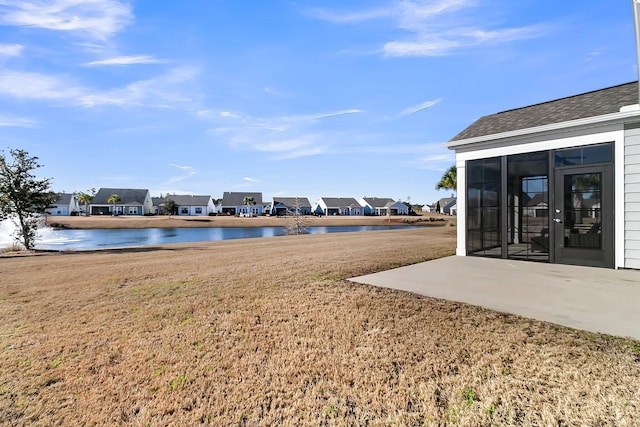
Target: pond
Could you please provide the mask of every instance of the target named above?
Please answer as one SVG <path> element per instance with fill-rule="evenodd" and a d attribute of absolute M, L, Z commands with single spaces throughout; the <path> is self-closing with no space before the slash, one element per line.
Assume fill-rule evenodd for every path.
<path fill-rule="evenodd" d="M 89 250 L 117 248 L 135 246 L 143 246 L 195 242 L 282 236 L 287 234 L 287 230 L 283 227 L 235 227 L 231 228 L 214 227 L 210 228 L 156 228 L 134 229 L 56 229 L 48 228 L 40 230 L 36 242 L 36 249 L 45 250 Z M 345 226 L 305 227 L 308 234 L 317 234 L 341 232 L 355 232 L 379 230 L 387 230 L 403 228 L 415 228 L 415 226 L 381 226 Z"/>

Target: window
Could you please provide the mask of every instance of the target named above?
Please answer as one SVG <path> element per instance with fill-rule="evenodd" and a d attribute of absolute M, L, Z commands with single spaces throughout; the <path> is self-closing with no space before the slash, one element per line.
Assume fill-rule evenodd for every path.
<path fill-rule="evenodd" d="M 467 172 L 467 253 L 470 254 L 500 257 L 502 240 L 501 229 L 501 157 L 468 161 L 466 166 Z"/>
<path fill-rule="evenodd" d="M 555 150 L 555 165 L 558 166 L 584 165 L 598 163 L 608 163 L 613 161 L 613 143 L 606 143 L 597 145 Z"/>
<path fill-rule="evenodd" d="M 190 212 L 189 211 L 187 207 L 181 207 L 180 210 L 180 214 L 185 215 L 186 215 Z"/>
<path fill-rule="evenodd" d="M 202 208 L 200 207 L 196 207 L 195 209 L 195 213 L 198 214 L 202 214 Z"/>

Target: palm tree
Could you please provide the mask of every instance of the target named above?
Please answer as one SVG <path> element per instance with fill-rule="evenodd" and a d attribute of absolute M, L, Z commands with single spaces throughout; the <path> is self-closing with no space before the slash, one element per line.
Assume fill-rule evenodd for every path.
<path fill-rule="evenodd" d="M 107 199 L 107 203 L 113 203 L 113 210 L 112 215 L 115 216 L 116 216 L 116 204 L 120 202 L 122 200 L 119 195 L 115 194 L 113 194 Z"/>
<path fill-rule="evenodd" d="M 250 206 L 256 205 L 256 203 L 253 197 L 249 196 L 245 197 L 244 196 L 243 203 L 246 207 L 247 205 L 247 214 L 251 213 L 250 212 Z"/>
<path fill-rule="evenodd" d="M 80 193 L 77 198 L 78 202 L 83 203 L 85 208 L 85 215 L 89 216 L 88 208 L 88 204 L 92 202 L 93 198 L 94 197 L 87 193 L 82 192 L 84 193 Z"/>
<path fill-rule="evenodd" d="M 435 188 L 436 190 L 445 189 L 457 191 L 457 169 L 455 165 L 449 168 L 444 174 L 438 183 Z"/>

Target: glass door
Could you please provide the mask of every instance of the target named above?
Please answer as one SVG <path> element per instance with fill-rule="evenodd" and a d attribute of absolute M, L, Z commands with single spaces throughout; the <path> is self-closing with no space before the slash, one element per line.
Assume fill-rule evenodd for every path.
<path fill-rule="evenodd" d="M 614 264 L 613 249 L 614 238 L 612 165 L 603 166 L 590 166 L 556 169 L 555 174 L 555 201 L 552 216 L 552 221 L 554 229 L 555 257 L 555 263 L 595 266 L 612 268 Z"/>

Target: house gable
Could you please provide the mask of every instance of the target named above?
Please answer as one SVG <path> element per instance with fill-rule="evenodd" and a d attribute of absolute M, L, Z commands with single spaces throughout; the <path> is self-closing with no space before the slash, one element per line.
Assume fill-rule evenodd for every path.
<path fill-rule="evenodd" d="M 121 201 L 116 204 L 117 210 L 124 214 L 128 214 L 143 215 L 152 213 L 153 209 L 153 203 L 148 189 L 135 189 L 113 188 L 100 188 L 94 197 L 90 207 L 92 213 L 98 213 L 103 214 L 111 212 L 112 204 L 108 202 L 109 197 L 115 194 L 119 196 Z"/>
<path fill-rule="evenodd" d="M 263 206 L 263 200 L 261 192 L 224 192 L 221 205 L 224 207 L 233 207 L 244 206 L 244 199 L 247 197 L 252 197 L 256 205 Z"/>

